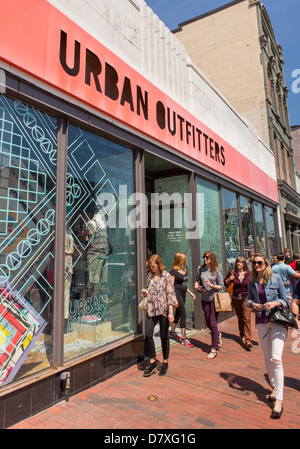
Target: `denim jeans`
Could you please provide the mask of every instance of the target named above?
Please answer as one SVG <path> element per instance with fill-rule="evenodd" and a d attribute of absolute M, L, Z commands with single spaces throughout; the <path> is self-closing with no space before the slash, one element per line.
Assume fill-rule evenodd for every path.
<path fill-rule="evenodd" d="M 264 355 L 266 368 L 271 386 L 275 389 L 275 398 L 279 400 L 283 400 L 284 374 L 282 362 L 282 355 L 287 334 L 287 329 L 272 323 L 258 323 L 256 327 Z"/>

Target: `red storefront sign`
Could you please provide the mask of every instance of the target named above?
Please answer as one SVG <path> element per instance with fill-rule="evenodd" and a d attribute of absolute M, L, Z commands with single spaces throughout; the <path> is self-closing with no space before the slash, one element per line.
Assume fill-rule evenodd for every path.
<path fill-rule="evenodd" d="M 201 122 L 85 31 L 45 0 L 0 0 L 1 10 L 0 45 L 0 59 L 64 92 L 123 123 L 164 144 L 192 160 L 205 166 L 210 170 L 223 175 L 237 183 L 278 203 L 277 182 Z"/>

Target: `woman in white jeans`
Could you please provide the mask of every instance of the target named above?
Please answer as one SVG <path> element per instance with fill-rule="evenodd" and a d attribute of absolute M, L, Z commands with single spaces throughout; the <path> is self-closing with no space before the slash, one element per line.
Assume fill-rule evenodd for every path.
<path fill-rule="evenodd" d="M 283 410 L 283 397 L 284 377 L 282 361 L 282 355 L 288 329 L 269 322 L 268 317 L 271 309 L 275 307 L 286 307 L 287 303 L 286 292 L 282 281 L 280 277 L 272 272 L 270 263 L 264 255 L 257 253 L 254 257 L 252 263 L 252 269 L 248 289 L 248 307 L 252 307 L 256 315 L 256 327 L 264 355 L 266 367 L 268 374 L 270 383 L 273 389 L 268 398 L 274 405 L 271 418 L 277 419 L 281 417 Z"/>

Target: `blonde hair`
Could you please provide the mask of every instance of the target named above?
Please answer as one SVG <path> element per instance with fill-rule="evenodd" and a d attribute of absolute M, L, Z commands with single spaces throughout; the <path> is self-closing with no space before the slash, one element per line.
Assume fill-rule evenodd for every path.
<path fill-rule="evenodd" d="M 147 266 L 150 273 L 153 274 L 153 273 L 150 266 L 151 264 L 151 262 L 153 262 L 158 265 L 158 267 L 161 275 L 165 269 L 165 267 L 162 260 L 160 256 L 156 254 L 152 254 L 148 260 Z"/>
<path fill-rule="evenodd" d="M 255 282 L 257 275 L 256 269 L 255 268 L 254 261 L 256 257 L 259 257 L 263 259 L 266 266 L 265 270 L 264 271 L 263 283 L 266 284 L 267 284 L 268 280 L 273 278 L 273 274 L 270 263 L 266 256 L 260 253 L 256 253 L 253 258 L 252 263 L 252 269 L 250 275 L 250 280 L 251 282 Z"/>
<path fill-rule="evenodd" d="M 186 257 L 184 253 L 179 252 L 175 254 L 173 263 L 172 268 L 173 268 L 177 270 L 183 269 L 186 273 L 187 272 L 186 261 Z"/>
<path fill-rule="evenodd" d="M 203 257 L 207 256 L 210 257 L 211 261 L 210 268 L 213 275 L 220 269 L 218 265 L 216 257 L 214 253 L 215 252 L 210 251 L 206 251 L 203 255 Z M 205 266 L 205 264 L 204 264 L 201 266 Z"/>

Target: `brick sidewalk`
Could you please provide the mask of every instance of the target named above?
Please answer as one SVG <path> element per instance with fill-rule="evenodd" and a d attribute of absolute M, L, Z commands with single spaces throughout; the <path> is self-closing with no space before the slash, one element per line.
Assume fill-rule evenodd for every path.
<path fill-rule="evenodd" d="M 190 338 L 195 348 L 187 348 L 180 344 L 173 345 L 171 349 L 168 374 L 161 378 L 157 373 L 148 378 L 142 377 L 142 370 L 145 366 L 144 362 L 90 389 L 71 397 L 69 402 L 62 402 L 12 427 L 14 429 L 157 429 L 165 430 L 170 429 L 295 429 L 300 427 L 300 374 L 299 369 L 300 353 L 300 333 L 289 331 L 283 358 L 285 377 L 284 411 L 280 420 L 270 420 L 271 406 L 266 397 L 271 390 L 267 382 L 262 353 L 254 326 L 253 335 L 254 345 L 251 352 L 246 352 L 239 342 L 236 317 L 232 317 L 218 326 L 223 335 L 223 347 L 214 360 L 207 360 L 206 356 L 209 351 L 211 338 L 208 330 L 198 332 Z M 150 401 L 149 396 L 157 396 L 158 401 Z M 160 353 L 158 359 L 162 358 Z"/>

